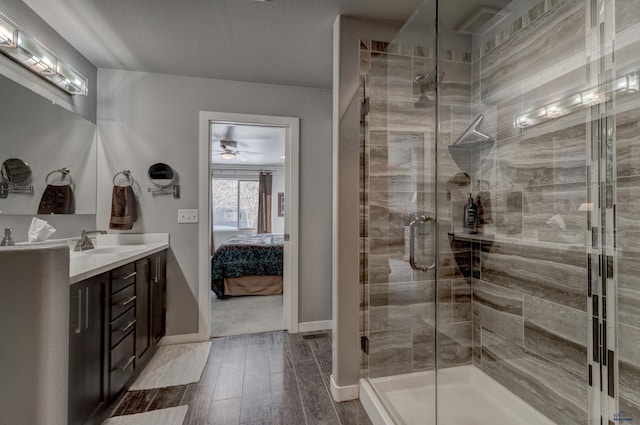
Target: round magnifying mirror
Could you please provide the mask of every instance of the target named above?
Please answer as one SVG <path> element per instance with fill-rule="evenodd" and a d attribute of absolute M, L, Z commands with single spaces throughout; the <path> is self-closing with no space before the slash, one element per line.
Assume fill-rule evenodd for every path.
<path fill-rule="evenodd" d="M 156 185 L 160 187 L 166 187 L 170 186 L 174 183 L 175 177 L 175 173 L 171 166 L 164 163 L 156 163 L 149 167 L 148 171 L 148 175 L 151 181 Z"/>
<path fill-rule="evenodd" d="M 32 173 L 31 167 L 27 163 L 20 159 L 16 158 L 11 158 L 3 161 L 0 171 L 3 179 L 6 181 L 15 185 L 22 185 L 27 184 L 31 181 Z"/>

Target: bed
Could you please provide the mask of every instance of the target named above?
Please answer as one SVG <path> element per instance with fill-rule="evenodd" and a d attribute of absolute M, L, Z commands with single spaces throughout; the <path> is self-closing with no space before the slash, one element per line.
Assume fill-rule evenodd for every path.
<path fill-rule="evenodd" d="M 232 236 L 219 246 L 211 258 L 211 288 L 219 298 L 244 295 L 269 295 L 282 294 L 283 257 L 284 239 L 282 234 L 241 234 Z"/>

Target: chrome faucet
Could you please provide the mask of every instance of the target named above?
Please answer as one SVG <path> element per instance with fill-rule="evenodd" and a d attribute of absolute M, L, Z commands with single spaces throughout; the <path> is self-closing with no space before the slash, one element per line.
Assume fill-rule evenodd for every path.
<path fill-rule="evenodd" d="M 5 228 L 4 233 L 4 237 L 1 241 L 0 246 L 13 246 L 16 244 L 15 243 L 12 237 L 12 228 Z"/>
<path fill-rule="evenodd" d="M 90 230 L 92 231 L 83 230 L 81 235 L 81 239 L 77 242 L 74 248 L 74 251 L 81 251 L 93 249 L 95 248 L 89 236 L 89 235 L 100 234 L 107 234 L 107 232 L 102 230 Z"/>

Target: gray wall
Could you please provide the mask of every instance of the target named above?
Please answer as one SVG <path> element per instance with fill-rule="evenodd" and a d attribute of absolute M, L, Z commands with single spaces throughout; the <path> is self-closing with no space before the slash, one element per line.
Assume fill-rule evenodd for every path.
<path fill-rule="evenodd" d="M 98 205 L 97 224 L 99 228 L 108 228 L 112 176 L 125 168 L 130 169 L 137 182 L 136 192 L 140 206 L 139 217 L 132 232 L 168 232 L 172 236 L 168 268 L 169 295 L 167 333 L 171 335 L 197 332 L 198 256 L 197 224 L 177 224 L 177 209 L 198 208 L 198 181 L 199 111 L 206 111 L 301 117 L 300 153 L 299 306 L 299 322 L 331 320 L 331 226 L 331 94 L 329 90 L 259 84 L 145 73 L 99 69 L 98 130 Z M 147 193 L 148 182 L 146 171 L 149 165 L 159 161 L 169 163 L 179 172 L 182 195 L 180 201 L 168 196 L 152 196 Z"/>
<path fill-rule="evenodd" d="M 96 107 L 97 95 L 96 91 L 97 79 L 97 69 L 44 21 L 36 13 L 20 0 L 0 0 L 0 12 L 6 16 L 27 33 L 41 42 L 61 60 L 75 68 L 75 69 L 89 79 L 88 96 L 71 96 L 17 64 L 3 55 L 0 55 L 0 73 L 5 75 L 58 104 L 81 115 L 92 122 L 96 121 Z"/>

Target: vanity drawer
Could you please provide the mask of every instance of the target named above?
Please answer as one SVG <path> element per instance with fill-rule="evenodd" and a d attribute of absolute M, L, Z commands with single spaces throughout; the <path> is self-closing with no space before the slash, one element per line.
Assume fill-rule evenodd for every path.
<path fill-rule="evenodd" d="M 111 302 L 110 321 L 113 321 L 126 311 L 132 307 L 135 303 L 136 298 L 135 289 L 135 284 L 131 284 L 131 285 L 117 293 L 111 296 Z"/>
<path fill-rule="evenodd" d="M 115 400 L 118 395 L 124 388 L 134 373 L 135 363 L 134 333 L 130 333 L 127 337 L 120 342 L 116 347 L 111 350 L 110 361 L 110 384 L 109 389 L 111 400 Z"/>
<path fill-rule="evenodd" d="M 110 347 L 112 348 L 118 344 L 128 333 L 132 332 L 135 328 L 136 321 L 135 310 L 133 307 L 132 303 L 130 303 L 131 308 L 125 313 L 110 324 L 111 340 Z"/>
<path fill-rule="evenodd" d="M 124 265 L 116 269 L 111 272 L 111 294 L 114 294 L 129 285 L 135 282 L 136 271 L 135 270 L 135 264 L 133 261 L 132 263 Z"/>

